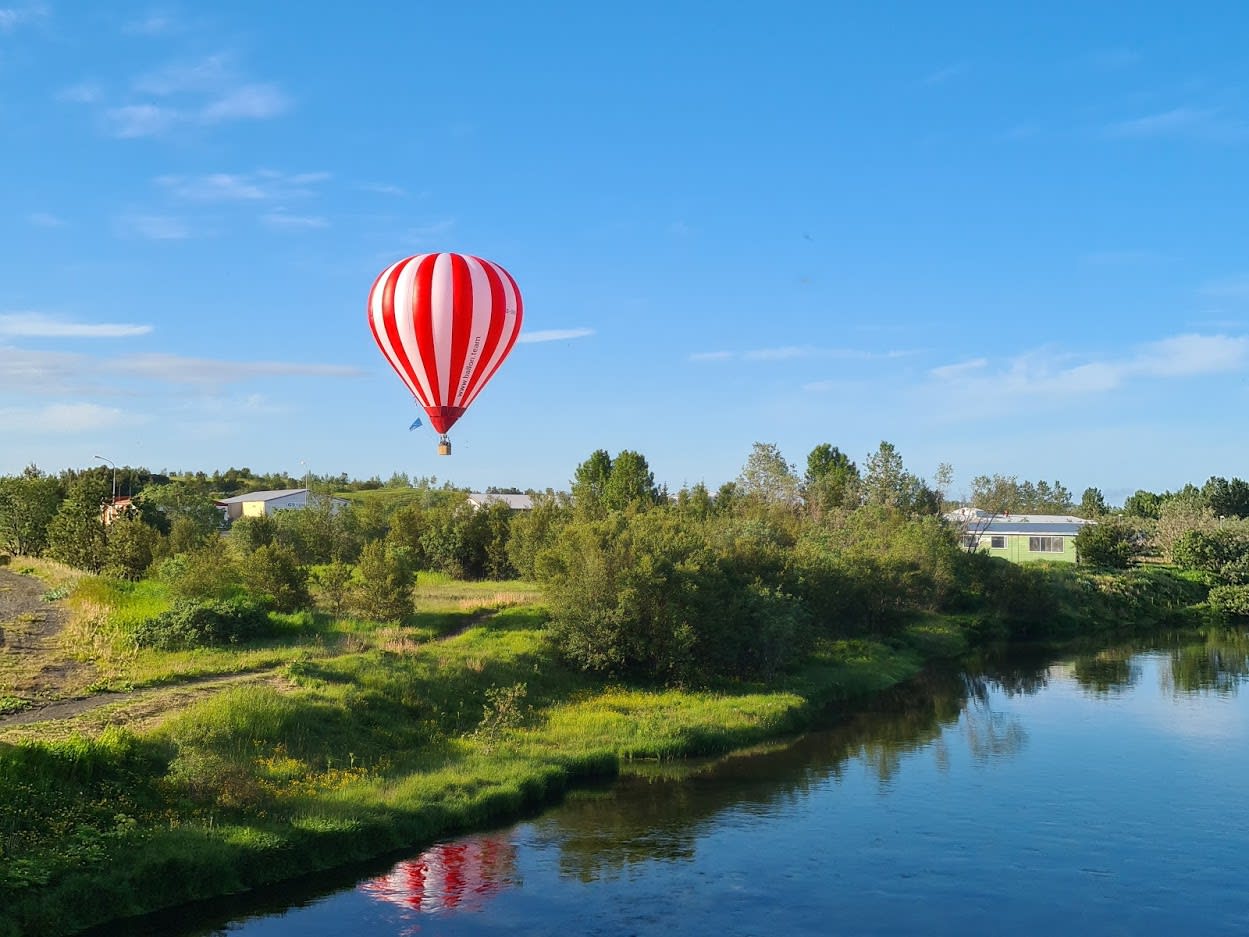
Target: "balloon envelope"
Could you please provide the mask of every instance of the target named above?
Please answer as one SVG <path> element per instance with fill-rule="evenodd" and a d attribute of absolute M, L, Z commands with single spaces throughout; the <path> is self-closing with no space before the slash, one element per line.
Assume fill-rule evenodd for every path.
<path fill-rule="evenodd" d="M 386 358 L 427 413 L 437 432 L 445 434 L 466 410 L 500 366 L 519 336 L 523 315 L 521 295 L 511 275 L 497 264 L 469 255 L 438 253 L 410 256 L 391 265 L 380 274 L 369 293 L 367 314 L 372 335 Z"/>

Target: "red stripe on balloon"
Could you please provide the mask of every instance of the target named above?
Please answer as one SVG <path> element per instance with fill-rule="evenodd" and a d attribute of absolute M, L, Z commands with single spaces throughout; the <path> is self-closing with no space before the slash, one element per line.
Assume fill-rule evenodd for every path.
<path fill-rule="evenodd" d="M 431 287 L 433 270 L 439 254 L 430 254 L 425 256 L 417 270 L 413 293 L 413 327 L 415 340 L 420 356 L 420 365 L 430 389 L 430 400 L 425 404 L 432 418 L 432 408 L 445 407 L 446 401 L 442 399 L 435 352 L 433 346 L 432 323 Z"/>

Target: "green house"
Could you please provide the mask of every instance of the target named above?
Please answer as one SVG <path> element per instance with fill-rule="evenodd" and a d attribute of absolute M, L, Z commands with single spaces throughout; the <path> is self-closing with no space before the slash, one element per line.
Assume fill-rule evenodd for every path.
<path fill-rule="evenodd" d="M 1042 560 L 1075 563 L 1078 559 L 1074 539 L 1081 528 L 1095 522 L 1069 515 L 1017 514 L 994 514 L 974 508 L 962 508 L 946 517 L 961 528 L 963 546 L 1019 563 Z"/>

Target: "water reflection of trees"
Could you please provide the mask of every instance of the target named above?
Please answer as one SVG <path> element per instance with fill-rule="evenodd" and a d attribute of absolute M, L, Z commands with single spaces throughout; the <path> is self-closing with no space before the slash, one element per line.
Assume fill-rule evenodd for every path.
<path fill-rule="evenodd" d="M 1203 642 L 1186 644 L 1172 649 L 1169 675 L 1164 672 L 1164 687 L 1168 684 L 1174 693 L 1189 693 L 1212 692 L 1223 695 L 1235 693 L 1249 674 L 1249 632 L 1213 630 L 1207 633 Z"/>
<path fill-rule="evenodd" d="M 1132 647 L 1117 647 L 1078 657 L 1073 663 L 1072 674 L 1077 683 L 1089 693 L 1095 696 L 1117 695 L 1136 685 L 1140 678 L 1143 669 L 1134 661 L 1138 651 Z"/>
<path fill-rule="evenodd" d="M 865 765 L 885 787 L 899 774 L 907 755 L 931 746 L 939 767 L 949 756 L 948 745 L 962 737 L 972 757 L 979 761 L 1015 755 L 1026 742 L 1026 732 L 1014 716 L 992 710 L 992 693 L 1033 693 L 1045 685 L 1043 664 L 970 672 L 930 673 L 879 700 L 872 710 L 852 716 L 832 728 L 809 734 L 780 749 L 722 759 L 680 779 L 667 776 L 626 776 L 608 793 L 573 794 L 561 808 L 538 822 L 541 836 L 560 845 L 561 874 L 584 881 L 618 877 L 654 860 L 681 861 L 693 858 L 699 837 L 717 822 L 732 822 L 731 813 L 763 817 L 833 779 L 839 778 L 853 760 Z M 945 731 L 958 723 L 962 732 Z"/>

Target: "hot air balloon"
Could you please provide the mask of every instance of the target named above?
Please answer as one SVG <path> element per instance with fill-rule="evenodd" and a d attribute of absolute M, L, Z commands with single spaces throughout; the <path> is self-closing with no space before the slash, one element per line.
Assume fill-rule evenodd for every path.
<path fill-rule="evenodd" d="M 477 257 L 451 252 L 410 256 L 387 267 L 375 281 L 368 297 L 367 317 L 373 337 L 386 358 L 429 417 L 430 424 L 440 433 L 439 454 L 450 455 L 451 447 L 447 433 L 497 371 L 515 343 L 521 328 L 523 315 L 521 295 L 511 275 L 499 265 Z"/>

